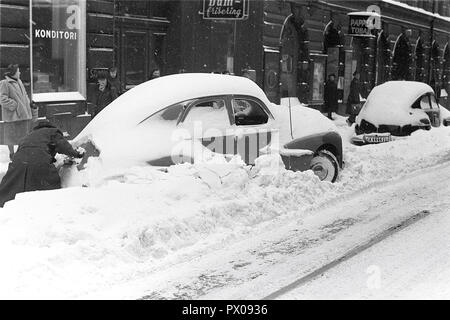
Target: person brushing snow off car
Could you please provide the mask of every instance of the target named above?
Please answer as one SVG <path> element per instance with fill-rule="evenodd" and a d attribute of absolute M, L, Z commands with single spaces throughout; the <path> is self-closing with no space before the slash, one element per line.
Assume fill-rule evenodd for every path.
<path fill-rule="evenodd" d="M 82 158 L 84 154 L 74 149 L 68 141 L 64 137 L 62 132 L 47 120 L 40 120 L 33 129 L 21 142 L 18 149 L 9 165 L 8 169 L 0 184 L 0 207 L 3 207 L 6 202 L 14 199 L 17 193 L 40 190 L 51 190 L 61 188 L 61 181 L 57 170 L 53 163 L 56 162 L 55 156 L 57 152 L 71 157 Z"/>

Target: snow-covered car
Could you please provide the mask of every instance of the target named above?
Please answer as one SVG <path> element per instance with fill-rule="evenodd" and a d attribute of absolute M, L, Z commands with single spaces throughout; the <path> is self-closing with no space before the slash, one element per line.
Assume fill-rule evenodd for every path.
<path fill-rule="evenodd" d="M 425 83 L 412 81 L 389 81 L 374 88 L 370 93 L 365 103 L 356 119 L 355 132 L 356 136 L 352 138 L 352 142 L 356 144 L 378 143 L 390 141 L 394 136 L 407 136 L 419 129 L 429 130 L 433 127 L 438 127 L 442 125 L 448 126 L 450 119 L 450 114 L 448 110 L 438 104 L 433 89 Z"/>
<path fill-rule="evenodd" d="M 256 158 L 264 154 L 279 153 L 286 168 L 296 171 L 313 170 L 321 180 L 335 181 L 343 164 L 342 140 L 334 123 L 315 110 L 301 106 L 288 107 L 272 104 L 262 90 L 252 81 L 247 78 L 227 75 L 192 73 L 166 76 L 143 83 L 126 92 L 100 112 L 82 131 L 72 142 L 77 146 L 82 146 L 87 152 L 82 164 L 91 156 L 99 156 L 102 161 L 128 166 L 139 163 L 145 163 L 155 166 L 166 166 L 186 162 L 193 162 L 207 151 L 214 154 L 239 155 L 246 164 L 254 164 Z"/>

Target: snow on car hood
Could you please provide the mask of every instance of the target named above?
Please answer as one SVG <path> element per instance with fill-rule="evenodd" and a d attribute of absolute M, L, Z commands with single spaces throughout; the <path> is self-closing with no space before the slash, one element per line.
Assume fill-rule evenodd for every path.
<path fill-rule="evenodd" d="M 289 107 L 284 105 L 269 104 L 270 110 L 275 118 L 275 126 L 280 130 L 280 143 L 283 145 L 294 139 L 305 137 L 312 135 L 329 132 L 338 132 L 336 125 L 319 111 L 308 107 L 304 104 L 291 106 L 291 112 L 289 112 Z M 292 123 L 293 129 L 291 138 L 290 126 L 289 128 L 290 118 L 292 118 Z"/>
<path fill-rule="evenodd" d="M 416 122 L 423 118 L 427 118 L 426 114 L 423 110 L 417 109 L 411 109 L 412 104 L 421 96 L 427 93 L 434 93 L 433 89 L 428 85 L 424 83 L 412 81 L 389 81 L 372 89 L 364 105 L 356 119 L 356 123 L 360 126 L 362 118 L 377 126 L 382 124 L 387 125 L 404 125 Z"/>

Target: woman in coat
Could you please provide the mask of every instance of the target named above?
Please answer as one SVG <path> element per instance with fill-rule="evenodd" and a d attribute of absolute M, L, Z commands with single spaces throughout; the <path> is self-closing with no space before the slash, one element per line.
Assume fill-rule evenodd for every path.
<path fill-rule="evenodd" d="M 3 207 L 5 202 L 14 199 L 17 193 L 39 190 L 49 190 L 61 188 L 61 183 L 59 175 L 54 165 L 56 152 L 73 157 L 82 158 L 83 154 L 73 149 L 71 145 L 63 136 L 62 132 L 53 125 L 48 120 L 40 120 L 33 129 L 31 133 L 24 138 L 17 151 L 12 162 L 10 163 L 7 171 L 0 184 L 0 207 Z"/>
<path fill-rule="evenodd" d="M 9 65 L 4 80 L 0 81 L 0 103 L 2 111 L 2 119 L 4 122 L 4 144 L 8 145 L 11 161 L 14 155 L 14 146 L 19 144 L 21 139 L 27 135 L 31 128 L 31 120 L 37 118 L 37 109 L 32 109 L 30 105 L 30 101 L 20 77 L 19 65 Z"/>

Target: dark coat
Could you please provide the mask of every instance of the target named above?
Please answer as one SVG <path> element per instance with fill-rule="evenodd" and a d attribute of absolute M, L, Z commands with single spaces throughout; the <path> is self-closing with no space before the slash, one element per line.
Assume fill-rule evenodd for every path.
<path fill-rule="evenodd" d="M 63 136 L 62 132 L 51 124 L 46 124 L 38 124 L 29 135 L 26 136 L 23 140 L 14 156 L 13 160 L 9 165 L 8 169 L 0 184 L 0 207 L 3 207 L 5 202 L 14 199 L 17 193 L 39 190 L 46 190 L 59 189 L 62 185 L 56 168 L 54 165 L 56 152 L 74 157 L 79 157 L 80 155 Z"/>
<path fill-rule="evenodd" d="M 357 78 L 353 78 L 350 85 L 350 89 L 347 101 L 347 107 L 346 111 L 347 115 L 352 113 L 351 106 L 352 104 L 356 104 L 362 102 L 360 101 L 361 85 Z"/>
<path fill-rule="evenodd" d="M 325 112 L 337 112 L 338 108 L 338 94 L 337 83 L 334 81 L 330 81 L 330 80 L 326 82 L 324 92 L 324 106 Z"/>
<path fill-rule="evenodd" d="M 108 82 L 104 90 L 105 91 L 100 91 L 97 87 L 97 91 L 96 91 L 94 103 L 96 107 L 95 107 L 93 116 L 97 115 L 97 114 L 113 101 L 118 97 L 117 91 L 115 87 L 111 86 L 111 85 L 108 80 Z"/>
<path fill-rule="evenodd" d="M 114 78 L 109 77 L 108 80 L 111 86 L 111 88 L 115 89 L 117 96 L 119 96 L 123 93 L 122 91 L 122 87 L 120 79 L 118 77 Z"/>

